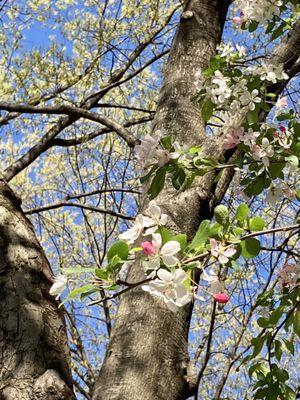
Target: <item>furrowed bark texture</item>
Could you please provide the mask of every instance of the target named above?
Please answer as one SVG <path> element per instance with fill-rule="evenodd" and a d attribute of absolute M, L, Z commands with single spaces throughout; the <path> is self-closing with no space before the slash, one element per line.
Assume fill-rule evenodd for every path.
<path fill-rule="evenodd" d="M 0 178 L 0 400 L 68 400 L 73 399 L 71 375 L 68 362 L 69 354 L 65 325 L 62 313 L 57 306 L 57 302 L 48 294 L 53 278 L 51 269 L 44 253 L 37 240 L 30 222 L 24 215 L 20 206 L 20 201 L 14 194 L 4 180 Z"/>
<path fill-rule="evenodd" d="M 188 398 L 193 392 L 192 382 L 187 379 L 188 371 L 188 355 L 187 342 L 190 316 L 190 308 L 181 309 L 176 313 L 169 311 L 160 300 L 149 295 L 138 288 L 128 292 L 122 297 L 105 360 L 94 388 L 93 400 L 179 400 Z M 194 83 L 198 73 L 207 67 L 209 59 L 213 55 L 220 40 L 224 15 L 224 7 L 219 7 L 217 1 L 205 0 L 191 0 L 187 5 L 182 15 L 179 27 L 173 42 L 169 59 L 164 73 L 165 77 L 154 122 L 154 130 L 158 129 L 175 136 L 181 144 L 195 145 L 211 143 L 211 139 L 205 141 L 204 127 L 197 105 L 190 99 L 196 90 Z M 175 231 L 185 232 L 190 236 L 194 233 L 202 219 L 211 218 L 210 202 L 213 190 L 213 177 L 211 176 L 202 181 L 198 181 L 194 187 L 181 194 L 176 193 L 167 185 L 158 201 L 172 221 L 171 226 Z M 136 282 L 146 278 L 139 264 L 134 264 L 127 278 L 127 282 Z"/>

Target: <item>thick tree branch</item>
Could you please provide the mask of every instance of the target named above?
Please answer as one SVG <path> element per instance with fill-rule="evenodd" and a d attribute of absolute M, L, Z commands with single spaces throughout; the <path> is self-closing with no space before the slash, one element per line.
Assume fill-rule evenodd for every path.
<path fill-rule="evenodd" d="M 31 114 L 63 115 L 68 115 L 77 119 L 82 118 L 86 119 L 103 124 L 104 125 L 115 132 L 123 139 L 124 139 L 129 146 L 132 147 L 136 144 L 136 141 L 130 134 L 123 125 L 120 124 L 112 119 L 87 110 L 81 108 L 68 105 L 52 106 L 42 106 L 37 107 L 23 104 L 14 104 L 6 102 L 0 102 L 0 110 L 12 111 Z"/>

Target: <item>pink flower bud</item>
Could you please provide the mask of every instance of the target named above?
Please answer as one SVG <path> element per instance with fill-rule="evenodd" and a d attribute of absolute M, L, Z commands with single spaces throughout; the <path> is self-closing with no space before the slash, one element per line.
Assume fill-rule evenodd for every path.
<path fill-rule="evenodd" d="M 141 245 L 142 248 L 144 253 L 145 254 L 150 256 L 155 254 L 156 252 L 154 247 L 152 243 L 148 241 L 144 242 L 142 242 Z"/>
<path fill-rule="evenodd" d="M 228 302 L 229 298 L 229 296 L 227 294 L 223 293 L 217 293 L 213 295 L 214 298 L 216 302 L 223 304 L 226 304 Z"/>
<path fill-rule="evenodd" d="M 279 128 L 281 132 L 286 133 L 286 128 L 284 126 L 280 126 Z"/>
<path fill-rule="evenodd" d="M 243 21 L 243 18 L 238 16 L 237 16 L 233 18 L 233 23 L 238 26 L 242 25 Z"/>

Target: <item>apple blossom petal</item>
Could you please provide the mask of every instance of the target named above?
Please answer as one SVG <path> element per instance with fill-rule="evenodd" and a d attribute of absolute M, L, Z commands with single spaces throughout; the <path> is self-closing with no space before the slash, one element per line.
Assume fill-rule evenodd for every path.
<path fill-rule="evenodd" d="M 172 240 L 163 245 L 161 249 L 161 255 L 173 255 L 178 253 L 181 249 L 179 242 Z"/>
<path fill-rule="evenodd" d="M 174 281 L 178 284 L 179 284 L 186 280 L 187 278 L 187 276 L 185 272 L 181 269 L 176 269 L 174 273 Z"/>
<path fill-rule="evenodd" d="M 220 254 L 218 258 L 219 262 L 222 264 L 226 264 L 229 260 L 224 254 Z"/>
<path fill-rule="evenodd" d="M 161 248 L 162 244 L 162 238 L 160 234 L 158 233 L 153 233 L 152 236 L 152 242 L 154 247 L 157 251 Z"/>
<path fill-rule="evenodd" d="M 171 300 L 166 300 L 165 298 L 165 303 L 168 309 L 172 311 L 173 312 L 177 312 L 178 310 L 178 308 L 174 301 L 170 299 Z"/>
<path fill-rule="evenodd" d="M 55 279 L 53 284 L 52 285 L 49 290 L 49 294 L 53 296 L 57 296 L 56 298 L 57 300 L 64 290 L 68 282 L 68 278 L 65 275 L 59 274 Z"/>
<path fill-rule="evenodd" d="M 160 225 L 166 225 L 168 219 L 168 215 L 166 214 L 161 214 L 160 223 Z"/>
<path fill-rule="evenodd" d="M 146 211 L 153 219 L 158 220 L 160 219 L 161 214 L 161 210 L 159 206 L 158 206 L 154 200 L 151 200 L 149 203 L 148 207 Z"/>
<path fill-rule="evenodd" d="M 218 249 L 217 248 L 217 243 L 216 239 L 212 238 L 210 240 L 211 249 L 214 250 Z"/>
<path fill-rule="evenodd" d="M 161 254 L 163 263 L 167 266 L 174 266 L 179 262 L 178 258 L 177 258 L 174 256 L 170 254 L 165 254 L 167 255 Z"/>
<path fill-rule="evenodd" d="M 170 272 L 164 269 L 159 269 L 157 273 L 158 278 L 165 282 L 171 282 L 173 279 L 173 274 Z"/>
<path fill-rule="evenodd" d="M 223 253 L 223 255 L 227 256 L 225 257 L 230 257 L 234 255 L 237 251 L 235 248 L 230 248 L 226 249 Z"/>

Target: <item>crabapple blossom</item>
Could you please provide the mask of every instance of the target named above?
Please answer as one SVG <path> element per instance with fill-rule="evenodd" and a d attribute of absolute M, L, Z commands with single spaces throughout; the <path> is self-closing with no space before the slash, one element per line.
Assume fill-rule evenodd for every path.
<path fill-rule="evenodd" d="M 289 78 L 289 76 L 284 72 L 283 68 L 283 64 L 274 65 L 270 63 L 267 63 L 263 62 L 260 66 L 250 67 L 249 66 L 248 70 L 257 75 L 260 76 L 260 80 L 264 81 L 266 80 L 270 82 L 275 83 L 279 80 L 285 80 Z"/>
<path fill-rule="evenodd" d="M 247 25 L 253 20 L 263 24 L 267 21 L 272 20 L 274 16 L 278 16 L 280 13 L 280 8 L 283 3 L 281 0 L 236 0 L 235 3 L 236 5 L 241 11 L 240 17 L 243 19 L 243 22 L 247 22 Z"/>
<path fill-rule="evenodd" d="M 134 224 L 131 228 L 119 235 L 119 238 L 131 244 L 139 237 L 144 230 L 144 229 L 148 227 L 152 227 L 155 223 L 152 219 L 148 217 L 141 214 L 138 214 L 134 222 Z M 157 225 L 156 228 L 157 230 Z"/>
<path fill-rule="evenodd" d="M 244 15 L 241 11 L 240 16 L 237 16 L 233 17 L 232 22 L 233 20 L 233 23 L 237 26 L 241 26 L 243 22 L 243 17 Z"/>
<path fill-rule="evenodd" d="M 220 105 L 224 103 L 231 95 L 232 92 L 228 85 L 230 79 L 222 74 L 221 71 L 217 70 L 216 72 L 215 70 L 214 76 L 211 81 L 213 86 L 206 89 L 208 94 L 211 98 L 212 101 L 216 104 Z"/>
<path fill-rule="evenodd" d="M 208 273 L 204 270 L 202 275 L 201 278 L 210 284 L 210 288 L 209 291 L 212 295 L 218 293 L 218 292 L 222 292 L 224 288 L 224 284 L 221 282 L 220 281 L 218 276 L 214 271 L 210 270 Z"/>
<path fill-rule="evenodd" d="M 250 147 L 251 147 L 256 143 L 256 139 L 260 136 L 260 132 L 256 131 L 252 131 L 254 130 L 251 128 L 249 128 L 246 134 L 245 132 L 242 138 L 241 137 L 241 142 L 242 142 L 246 145 Z"/>
<path fill-rule="evenodd" d="M 163 264 L 169 267 L 174 266 L 179 262 L 178 258 L 174 256 L 181 250 L 179 242 L 173 240 L 169 241 L 162 245 L 162 239 L 161 235 L 157 233 L 152 235 L 152 241 L 141 242 L 141 244 L 144 254 L 148 255 L 148 259 L 147 268 L 150 269 L 158 269 L 160 266 L 161 259 Z"/>
<path fill-rule="evenodd" d="M 252 154 L 254 159 L 257 160 L 261 160 L 264 166 L 267 167 L 270 165 L 269 158 L 273 156 L 274 154 L 274 150 L 272 146 L 267 138 L 263 138 L 262 141 L 261 146 L 254 144 L 252 147 Z"/>
<path fill-rule="evenodd" d="M 296 199 L 295 198 L 295 191 L 291 189 L 287 183 L 281 182 L 274 185 L 273 183 L 270 187 L 267 195 L 266 196 L 266 202 L 272 206 L 275 206 L 283 195 L 290 200 Z"/>
<path fill-rule="evenodd" d="M 60 296 L 66 287 L 68 282 L 68 277 L 62 274 L 58 274 L 60 275 L 56 276 L 54 282 L 51 287 L 49 291 L 49 294 L 57 297 L 54 299 L 58 300 Z"/>
<path fill-rule="evenodd" d="M 177 269 L 173 272 L 170 272 L 164 269 L 159 269 L 157 272 L 157 278 L 147 284 L 142 286 L 143 290 L 151 294 L 159 297 L 163 299 L 166 305 L 170 310 L 174 312 L 178 310 L 178 307 L 181 307 L 189 303 L 191 299 L 191 293 L 184 284 L 187 278 L 186 274 L 182 269 Z"/>
<path fill-rule="evenodd" d="M 280 110 L 285 108 L 288 107 L 288 100 L 286 96 L 282 97 L 281 97 L 277 100 L 276 104 L 276 108 Z"/>
<path fill-rule="evenodd" d="M 221 43 L 217 48 L 218 52 L 222 58 L 223 57 L 226 58 L 227 61 L 231 60 L 233 56 L 239 55 L 238 56 L 240 59 L 246 55 L 245 47 L 241 46 L 238 44 L 237 43 L 234 47 L 231 43 L 227 42 L 229 43 Z"/>
<path fill-rule="evenodd" d="M 140 144 L 136 145 L 135 148 L 135 152 L 139 160 L 144 167 L 147 167 L 151 162 L 155 155 L 156 149 L 159 143 L 159 138 L 148 135 L 145 135 L 141 140 Z"/>
<path fill-rule="evenodd" d="M 158 226 L 164 226 L 167 222 L 168 217 L 167 214 L 162 213 L 161 209 L 156 203 L 154 200 L 151 200 L 145 212 L 146 215 L 150 218 L 152 222 L 147 226 L 147 228 L 144 233 L 144 236 L 149 235 L 151 235 L 157 230 Z"/>
<path fill-rule="evenodd" d="M 156 136 L 145 135 L 141 140 L 140 144 L 135 146 L 135 151 L 138 158 L 143 167 L 146 168 L 150 166 L 151 164 L 156 163 L 161 167 L 165 165 L 170 161 L 169 152 L 168 150 L 164 149 L 160 146 L 160 136 L 154 135 Z"/>
<path fill-rule="evenodd" d="M 239 98 L 239 102 L 240 101 L 242 105 L 248 107 L 252 112 L 255 108 L 255 104 L 261 102 L 261 98 L 257 96 L 259 92 L 257 91 L 259 90 L 255 89 L 250 93 L 249 91 L 245 91 Z"/>
<path fill-rule="evenodd" d="M 274 139 L 283 147 L 287 149 L 291 147 L 292 143 L 292 132 L 288 131 L 284 126 L 280 126 L 279 129 L 279 131 L 275 131 L 273 134 Z"/>
<path fill-rule="evenodd" d="M 231 257 L 236 253 L 236 249 L 229 247 L 224 246 L 222 243 L 218 243 L 214 238 L 211 238 L 210 241 L 211 249 L 211 253 L 221 264 L 225 264 L 229 261 L 229 257 Z"/>
<path fill-rule="evenodd" d="M 241 128 L 232 129 L 225 135 L 223 143 L 223 148 L 226 149 L 231 149 L 235 147 L 236 147 L 237 144 L 241 142 L 241 138 L 243 137 L 244 129 L 243 127 L 239 127 Z"/>

